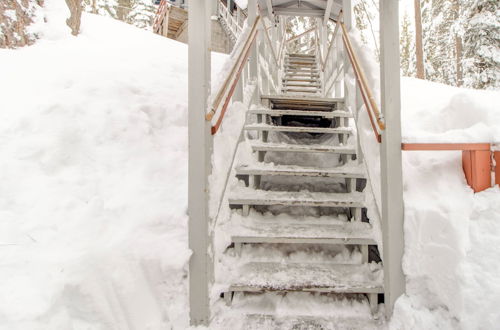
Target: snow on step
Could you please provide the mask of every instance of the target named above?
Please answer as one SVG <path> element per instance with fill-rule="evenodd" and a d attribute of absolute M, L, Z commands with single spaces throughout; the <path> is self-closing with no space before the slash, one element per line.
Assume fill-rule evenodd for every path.
<path fill-rule="evenodd" d="M 267 131 L 288 132 L 313 133 L 336 134 L 351 134 L 353 130 L 349 127 L 341 127 L 337 128 L 323 127 L 318 127 L 296 126 L 280 126 L 272 125 L 261 123 L 257 124 L 253 124 L 245 125 L 244 128 L 246 130 Z"/>
<path fill-rule="evenodd" d="M 250 145 L 253 151 L 260 151 L 283 152 L 313 153 L 324 153 L 347 154 L 356 154 L 356 148 L 349 146 L 336 146 L 316 144 L 306 145 L 285 144 L 285 143 L 277 144 L 279 143 L 270 143 L 256 142 L 252 141 Z"/>
<path fill-rule="evenodd" d="M 304 263 L 293 263 L 251 262 L 242 266 L 235 273 L 229 289 L 230 292 L 242 291 L 247 292 L 286 291 L 298 291 L 332 293 L 383 293 L 383 288 L 382 281 L 383 273 L 381 265 L 376 263 L 356 265 L 330 264 Z"/>
<path fill-rule="evenodd" d="M 382 325 L 383 321 L 374 319 L 370 316 L 365 318 L 359 317 L 339 317 L 311 316 L 289 315 L 283 316 L 255 314 L 250 314 L 245 316 L 244 325 L 243 330 L 250 330 L 275 329 L 303 329 L 316 330 L 330 329 L 334 330 L 353 329 L 383 329 Z M 234 321 L 232 323 L 234 326 Z"/>
<path fill-rule="evenodd" d="M 270 219 L 254 214 L 250 217 L 244 217 L 234 212 L 231 219 L 231 235 L 233 243 L 297 243 L 357 245 L 376 245 L 371 225 L 364 222 L 348 222 L 335 219 L 322 218 L 313 220 L 307 219 L 301 219 L 286 217 L 275 217 Z"/>
<path fill-rule="evenodd" d="M 295 206 L 337 207 L 365 207 L 364 194 L 360 192 L 342 193 L 328 193 L 303 191 L 297 192 L 275 191 L 256 190 L 251 188 L 243 187 L 236 187 L 231 193 L 229 200 L 230 206 L 257 205 L 261 206 L 270 205 Z"/>
<path fill-rule="evenodd" d="M 260 162 L 253 164 L 241 164 L 236 167 L 236 175 L 270 175 L 293 176 L 327 177 L 342 178 L 363 178 L 365 177 L 363 169 L 361 166 L 355 166 L 347 165 L 330 168 L 324 168 L 304 167 L 292 165 L 277 165 Z"/>
<path fill-rule="evenodd" d="M 273 110 L 265 109 L 257 109 L 253 110 L 249 110 L 248 113 L 251 114 L 256 114 L 269 115 L 272 117 L 285 116 L 283 115 L 292 116 L 317 116 L 325 118 L 349 118 L 353 115 L 349 112 L 340 110 L 328 111 L 320 111 L 298 110 L 290 110 L 282 109 L 284 110 L 272 109 Z"/>

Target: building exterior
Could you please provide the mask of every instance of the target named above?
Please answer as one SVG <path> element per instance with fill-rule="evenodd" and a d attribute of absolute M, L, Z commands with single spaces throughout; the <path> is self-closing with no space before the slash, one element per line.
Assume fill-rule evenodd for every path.
<path fill-rule="evenodd" d="M 234 46 L 246 16 L 246 12 L 245 8 L 241 8 L 233 1 L 217 0 L 217 13 L 211 17 L 211 30 L 212 34 L 211 39 L 213 51 L 224 53 L 230 53 Z M 155 4 L 158 4 L 158 11 L 153 28 L 153 32 L 184 43 L 188 43 L 188 5 L 186 0 L 155 0 Z"/>

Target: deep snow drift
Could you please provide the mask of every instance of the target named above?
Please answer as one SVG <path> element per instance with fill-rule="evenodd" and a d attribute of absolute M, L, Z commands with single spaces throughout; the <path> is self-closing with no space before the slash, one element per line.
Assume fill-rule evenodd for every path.
<path fill-rule="evenodd" d="M 500 322 L 498 307 L 500 300 L 500 264 L 498 256 L 500 252 L 500 190 L 497 186 L 475 195 L 467 184 L 462 168 L 461 151 L 403 152 L 405 254 L 403 264 L 406 280 L 407 295 L 399 299 L 395 307 L 394 316 L 388 327 L 395 329 L 498 329 Z M 500 112 L 497 105 L 500 100 L 500 91 L 483 91 L 458 88 L 411 78 L 401 78 L 401 117 L 403 142 L 434 143 L 438 142 L 459 143 L 500 143 Z M 366 112 L 363 108 L 357 125 L 364 154 L 367 162 L 373 190 L 380 209 L 380 163 L 379 146 L 375 140 Z M 357 34 L 353 31 L 352 36 L 371 85 L 376 95 L 380 95 L 379 67 Z"/>
<path fill-rule="evenodd" d="M 190 254 L 187 239 L 187 46 L 107 18 L 84 14 L 81 35 L 74 39 L 63 22 L 68 14 L 64 1 L 46 1 L 48 23 L 35 26 L 43 37 L 33 46 L 22 50 L 0 50 L 0 280 L 0 329 L 62 329 L 153 329 L 184 328 L 188 326 L 187 303 L 187 262 Z M 216 55 L 214 69 L 219 68 L 226 56 Z"/>

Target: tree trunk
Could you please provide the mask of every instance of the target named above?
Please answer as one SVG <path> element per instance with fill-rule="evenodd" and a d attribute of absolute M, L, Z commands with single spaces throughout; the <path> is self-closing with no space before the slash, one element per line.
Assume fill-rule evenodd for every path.
<path fill-rule="evenodd" d="M 462 38 L 456 31 L 455 34 L 455 42 L 456 64 L 456 85 L 460 87 L 463 83 L 463 79 L 462 56 L 462 52 L 463 47 Z M 458 20 L 460 13 L 460 5 L 459 0 L 454 0 L 453 8 L 454 10 L 454 15 L 455 21 Z"/>
<path fill-rule="evenodd" d="M 33 18 L 38 10 L 30 10 L 30 1 L 28 0 L 0 0 L 0 48 L 15 48 L 30 45 L 35 42 L 37 35 L 28 28 L 33 22 Z M 32 4 L 36 4 L 40 8 L 43 4 L 43 0 L 38 0 L 31 3 Z"/>
<path fill-rule="evenodd" d="M 422 31 L 422 26 L 421 11 L 420 0 L 414 0 L 415 12 L 415 27 L 416 33 L 415 37 L 416 43 L 416 68 L 417 78 L 421 79 L 425 79 L 424 62 Z"/>
<path fill-rule="evenodd" d="M 82 7 L 82 0 L 66 0 L 67 5 L 70 10 L 70 16 L 66 21 L 67 24 L 71 29 L 74 36 L 78 35 L 80 30 L 81 18 L 83 8 Z"/>

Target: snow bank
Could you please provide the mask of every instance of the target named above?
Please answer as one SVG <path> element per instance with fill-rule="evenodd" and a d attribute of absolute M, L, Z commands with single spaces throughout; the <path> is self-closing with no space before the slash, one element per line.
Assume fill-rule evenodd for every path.
<path fill-rule="evenodd" d="M 0 309 L 0 329 L 149 329 L 184 328 L 188 327 L 187 302 L 187 264 L 190 254 L 187 241 L 187 47 L 183 44 L 146 32 L 116 21 L 91 15 L 84 15 L 81 35 L 76 38 L 70 36 L 64 22 L 67 13 L 63 0 L 47 1 L 46 17 L 49 23 L 36 26 L 43 38 L 33 46 L 18 50 L 0 50 L 0 57 L 0 181 Z M 215 56 L 215 67 L 219 68 L 225 56 Z"/>
<path fill-rule="evenodd" d="M 500 112 L 498 105 L 500 98 L 500 91 L 474 90 L 454 87 L 413 78 L 402 78 L 402 130 L 404 142 L 456 142 L 492 142 L 500 143 Z"/>
<path fill-rule="evenodd" d="M 405 215 L 404 224 L 405 248 L 403 267 L 406 277 L 407 294 L 397 301 L 389 329 L 495 329 L 500 323 L 498 305 L 500 301 L 500 263 L 497 257 L 500 251 L 500 190 L 498 186 L 475 195 L 466 183 L 461 164 L 461 151 L 447 152 L 403 152 L 403 165 Z M 401 93 L 402 134 L 404 142 L 500 142 L 500 112 L 496 104 L 500 98 L 500 91 L 484 91 L 463 89 L 411 78 L 402 78 Z M 366 112 L 363 108 L 357 123 L 363 150 L 368 166 L 371 182 L 377 201 L 380 206 L 380 156 Z M 379 66 L 354 31 L 353 41 L 375 95 L 380 96 Z"/>

